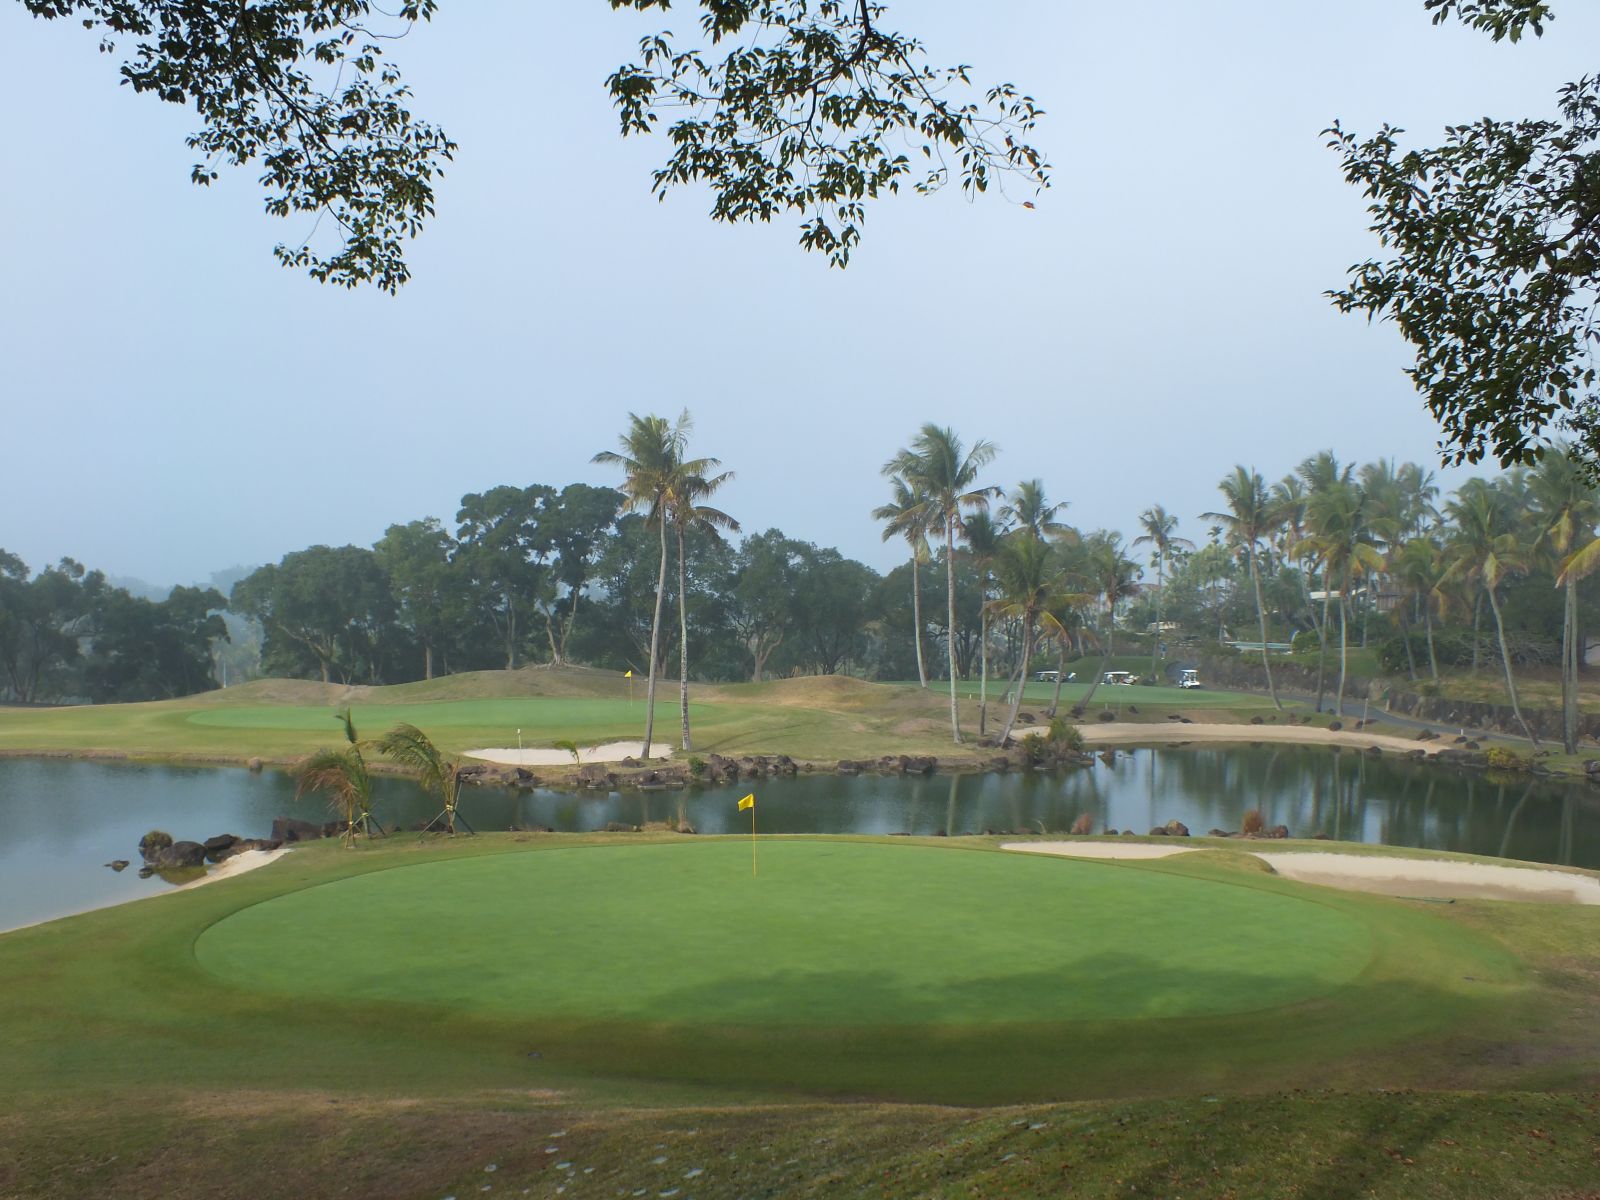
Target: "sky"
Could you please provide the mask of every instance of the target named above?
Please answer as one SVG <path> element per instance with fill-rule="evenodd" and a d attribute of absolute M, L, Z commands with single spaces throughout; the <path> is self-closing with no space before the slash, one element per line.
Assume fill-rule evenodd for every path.
<path fill-rule="evenodd" d="M 0 282 L 0 544 L 37 569 L 66 554 L 113 575 L 175 584 L 317 544 L 372 544 L 390 524 L 432 515 L 451 525 L 461 495 L 505 484 L 617 481 L 590 456 L 613 446 L 630 413 L 694 414 L 693 453 L 719 457 L 737 476 L 718 498 L 749 532 L 775 527 L 887 569 L 903 556 L 869 516 L 888 496 L 879 467 L 929 420 L 1000 446 L 988 481 L 1007 487 L 1037 476 L 1078 527 L 1137 533 L 1136 514 L 1160 502 L 1199 540 L 1220 478 L 1240 462 L 1274 480 L 1320 448 L 1358 462 L 1386 456 L 1438 466 L 1437 429 L 1402 371 L 1411 359 L 1394 329 L 1337 314 L 1322 294 L 1375 249 L 1359 193 L 1345 184 L 1320 132 L 1335 118 L 1363 133 L 1388 120 L 1433 145 L 1449 122 L 1549 114 L 1559 85 L 1592 69 L 1600 12 L 1566 0 L 1543 39 L 1502 46 L 1454 25 L 1434 27 L 1420 0 L 1342 0 L 1338 5 L 1151 0 L 1137 8 L 1066 0 L 889 0 L 889 25 L 922 38 L 934 63 L 970 63 L 977 81 L 1015 81 L 1048 111 L 1035 136 L 1055 168 L 1045 195 L 896 197 L 871 208 L 863 242 L 846 272 L 800 250 L 793 220 L 755 227 L 712 224 L 704 192 L 650 193 L 650 170 L 668 154 L 661 139 L 619 139 L 603 80 L 658 28 L 693 34 L 693 9 L 614 14 L 606 1 L 444 0 L 438 17 L 395 48 L 419 114 L 442 124 L 462 148 L 438 191 L 438 216 L 408 251 L 414 277 L 398 297 L 326 288 L 274 262 L 271 246 L 305 236 L 307 222 L 268 218 L 249 167 L 204 190 L 189 184 L 191 113 L 118 86 L 115 60 L 70 21 L 43 22 L 0 2 Z"/>

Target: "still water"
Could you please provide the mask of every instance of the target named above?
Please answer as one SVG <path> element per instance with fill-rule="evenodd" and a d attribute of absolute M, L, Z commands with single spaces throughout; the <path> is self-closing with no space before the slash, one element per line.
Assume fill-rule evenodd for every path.
<path fill-rule="evenodd" d="M 1236 830 L 1246 809 L 1260 807 L 1269 825 L 1284 824 L 1299 838 L 1324 833 L 1332 838 L 1461 851 L 1600 869 L 1600 787 L 1487 776 L 1415 761 L 1288 747 L 1123 750 L 1111 762 L 1060 774 L 899 777 L 814 775 L 714 788 L 610 794 L 467 789 L 461 810 L 478 831 L 542 825 L 566 832 L 684 818 L 700 833 L 747 832 L 749 820 L 735 810 L 737 798 L 753 788 L 759 796 L 760 831 L 770 833 L 928 834 L 1018 830 L 1064 832 L 1082 812 L 1091 815 L 1096 833 L 1109 826 L 1141 832 L 1176 818 L 1198 835 L 1214 827 Z M 322 821 L 331 816 L 320 798 L 294 799 L 293 782 L 283 773 L 61 761 L 0 760 L 0 930 L 157 892 L 170 886 L 158 878 L 137 879 L 138 839 L 154 827 L 197 842 L 221 833 L 265 837 L 277 815 Z M 377 813 L 386 825 L 407 825 L 433 817 L 439 804 L 405 780 L 377 781 Z M 116 859 L 132 860 L 121 874 L 102 865 Z"/>

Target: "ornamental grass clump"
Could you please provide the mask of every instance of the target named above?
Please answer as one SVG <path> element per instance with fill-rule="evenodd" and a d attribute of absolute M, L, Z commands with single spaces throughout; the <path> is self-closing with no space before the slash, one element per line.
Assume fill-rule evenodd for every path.
<path fill-rule="evenodd" d="M 1253 808 L 1246 811 L 1243 815 L 1241 828 L 1244 835 L 1256 835 L 1261 833 L 1265 826 L 1264 817 L 1259 809 Z"/>

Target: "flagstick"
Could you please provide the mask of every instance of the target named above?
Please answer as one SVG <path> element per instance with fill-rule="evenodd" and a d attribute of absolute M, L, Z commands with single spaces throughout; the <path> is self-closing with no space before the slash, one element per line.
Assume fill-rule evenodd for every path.
<path fill-rule="evenodd" d="M 751 809 L 752 817 L 752 878 L 756 878 L 757 873 L 756 862 L 756 816 L 755 807 L 752 803 Z"/>

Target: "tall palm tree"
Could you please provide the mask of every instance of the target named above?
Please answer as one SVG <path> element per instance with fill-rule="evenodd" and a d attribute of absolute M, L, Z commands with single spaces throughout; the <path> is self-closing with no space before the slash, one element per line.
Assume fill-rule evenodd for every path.
<path fill-rule="evenodd" d="M 1163 633 L 1164 585 L 1165 564 L 1173 549 L 1195 549 L 1192 541 L 1174 536 L 1179 519 L 1157 504 L 1140 514 L 1139 521 L 1144 533 L 1132 540 L 1132 546 L 1149 545 L 1154 549 L 1158 578 L 1156 635 L 1152 644 L 1151 674 L 1153 679 L 1158 679 L 1158 660 Z"/>
<path fill-rule="evenodd" d="M 1140 572 L 1139 566 L 1127 557 L 1116 533 L 1100 533 L 1091 537 L 1084 546 L 1079 560 L 1090 594 L 1105 599 L 1106 636 L 1101 641 L 1102 653 L 1100 663 L 1088 692 L 1074 708 L 1076 714 L 1086 709 L 1102 680 L 1110 657 L 1114 650 L 1115 604 L 1136 594 L 1137 590 L 1136 579 Z"/>
<path fill-rule="evenodd" d="M 619 437 L 620 452 L 604 451 L 592 456 L 595 463 L 620 466 L 626 475 L 619 489 L 624 497 L 623 511 L 645 513 L 646 521 L 659 529 L 659 569 L 652 626 L 646 702 L 646 723 L 641 757 L 649 758 L 653 737 L 654 703 L 658 671 L 660 626 L 667 571 L 666 494 L 675 472 L 680 470 L 689 417 L 686 409 L 675 424 L 655 415 L 640 417 L 630 412 L 628 429 Z"/>
<path fill-rule="evenodd" d="M 1413 537 L 1401 545 L 1391 561 L 1391 570 L 1406 599 L 1422 611 L 1429 654 L 1430 677 L 1436 682 L 1439 677 L 1437 657 L 1434 642 L 1432 616 L 1436 600 L 1435 591 L 1443 574 L 1438 547 L 1427 537 Z M 1402 617 L 1402 633 L 1405 639 L 1412 678 L 1417 678 L 1412 656 L 1408 625 Z"/>
<path fill-rule="evenodd" d="M 1259 474 L 1240 465 L 1218 484 L 1228 506 L 1227 513 L 1211 512 L 1202 514 L 1202 518 L 1217 521 L 1227 532 L 1229 540 L 1245 554 L 1254 593 L 1260 633 L 1262 661 L 1271 697 L 1276 708 L 1282 710 L 1271 671 L 1267 647 L 1268 635 L 1257 560 L 1259 543 L 1273 524 L 1269 495 L 1263 479 Z"/>
<path fill-rule="evenodd" d="M 1580 574 L 1564 569 L 1580 547 L 1591 542 L 1600 519 L 1600 498 L 1582 468 L 1567 447 L 1562 446 L 1544 453 L 1530 479 L 1532 505 L 1541 543 L 1554 554 L 1565 595 L 1562 662 L 1563 742 L 1566 753 L 1576 753 L 1577 723 L 1576 685 L 1579 653 L 1577 643 L 1577 586 Z"/>
<path fill-rule="evenodd" d="M 981 740 L 987 733 L 987 686 L 989 670 L 989 593 L 993 563 L 1001 548 L 1003 530 L 986 510 L 968 514 L 963 523 L 963 533 L 970 554 L 978 573 L 981 602 L 980 609 L 980 686 L 979 735 Z"/>
<path fill-rule="evenodd" d="M 1048 503 L 1042 481 L 1037 479 L 1021 481 L 997 514 L 1000 521 L 1016 529 L 1026 531 L 1039 540 L 1044 541 L 1069 532 L 1069 527 L 1055 518 L 1068 506 L 1067 502 Z"/>
<path fill-rule="evenodd" d="M 919 684 L 925 690 L 928 684 L 922 641 L 923 626 L 920 599 L 919 564 L 928 557 L 928 511 L 923 498 L 916 493 L 903 477 L 895 474 L 890 481 L 893 497 L 890 502 L 873 510 L 873 519 L 886 522 L 881 540 L 887 541 L 896 536 L 906 539 L 911 551 L 914 642 Z"/>
<path fill-rule="evenodd" d="M 708 474 L 721 464 L 719 459 L 703 458 L 685 463 L 681 462 L 672 474 L 664 496 L 667 516 L 676 534 L 678 558 L 678 605 L 680 620 L 680 716 L 682 749 L 686 752 L 692 750 L 688 704 L 688 650 L 686 564 L 686 545 L 688 531 L 696 530 L 718 538 L 721 530 L 739 531 L 739 523 L 725 512 L 701 503 L 734 477 L 732 472 Z M 686 438 L 688 430 L 688 413 L 679 421 Z"/>
<path fill-rule="evenodd" d="M 1053 610 L 1075 598 L 1066 593 L 1063 576 L 1055 566 L 1051 546 L 1024 528 L 1014 532 L 1003 540 L 994 564 L 999 596 L 987 606 L 997 614 L 1018 620 L 1022 633 L 1022 650 L 1014 682 L 1011 708 L 998 742 L 1003 747 L 1008 741 L 1020 707 L 1036 630 L 1041 624 L 1050 632 L 1058 635 L 1063 632 Z"/>
<path fill-rule="evenodd" d="M 447 834 L 454 836 L 461 783 L 462 761 L 457 757 L 443 753 L 422 730 L 412 724 L 400 723 L 375 741 L 379 752 L 399 764 L 416 772 L 419 784 L 424 791 L 435 793 L 440 797 Z M 579 753 L 574 743 L 569 749 L 576 759 Z"/>
<path fill-rule="evenodd" d="M 1526 572 L 1530 559 L 1516 528 L 1512 493 L 1474 478 L 1462 486 L 1445 508 L 1455 530 L 1446 552 L 1450 565 L 1441 583 L 1456 579 L 1476 583 L 1488 600 L 1495 621 L 1509 701 L 1517 721 L 1536 748 L 1541 745 L 1520 710 L 1498 597 L 1498 587 L 1507 577 Z"/>
<path fill-rule="evenodd" d="M 977 485 L 978 473 L 995 458 L 997 447 L 987 440 L 979 440 L 968 450 L 953 429 L 925 423 L 909 448 L 901 450 L 883 469 L 885 476 L 902 476 L 924 499 L 931 529 L 935 519 L 943 527 L 946 553 L 947 595 L 947 643 L 950 684 L 949 694 L 952 733 L 955 744 L 962 744 L 957 703 L 956 670 L 955 538 L 964 514 L 969 510 L 985 510 L 998 488 Z"/>
<path fill-rule="evenodd" d="M 1337 586 L 1340 621 L 1340 671 L 1337 711 L 1342 714 L 1347 676 L 1350 597 L 1354 580 L 1382 568 L 1382 561 L 1365 521 L 1365 496 L 1359 486 L 1346 478 L 1323 486 L 1309 498 L 1307 518 L 1311 533 L 1303 542 L 1304 552 L 1320 563 L 1324 589 L 1324 630 L 1328 624 L 1328 604 Z M 1319 654 L 1317 709 L 1320 713 L 1325 675 L 1326 636 Z"/>

